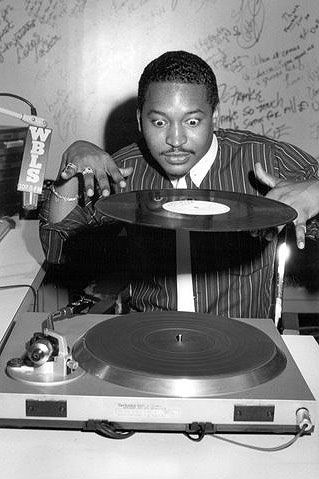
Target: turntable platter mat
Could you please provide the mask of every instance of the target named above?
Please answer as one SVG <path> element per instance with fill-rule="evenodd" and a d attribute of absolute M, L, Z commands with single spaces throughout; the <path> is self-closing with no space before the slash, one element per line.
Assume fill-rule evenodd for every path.
<path fill-rule="evenodd" d="M 182 397 L 191 397 L 231 393 L 245 390 L 266 382 L 280 374 L 286 366 L 286 357 L 269 336 L 258 329 L 241 321 L 217 317 L 208 314 L 172 312 L 149 312 L 145 313 L 133 313 L 108 319 L 92 327 L 73 346 L 73 357 L 85 371 L 111 383 L 141 391 L 160 395 Z"/>
<path fill-rule="evenodd" d="M 286 224 L 294 220 L 298 214 L 294 209 L 282 203 L 263 197 L 231 192 L 208 190 L 165 189 L 161 190 L 147 190 L 128 192 L 112 195 L 107 198 L 102 198 L 97 201 L 95 207 L 99 212 L 108 217 L 128 223 L 146 226 L 170 229 L 183 229 L 191 231 L 205 231 L 220 232 L 257 230 Z"/>

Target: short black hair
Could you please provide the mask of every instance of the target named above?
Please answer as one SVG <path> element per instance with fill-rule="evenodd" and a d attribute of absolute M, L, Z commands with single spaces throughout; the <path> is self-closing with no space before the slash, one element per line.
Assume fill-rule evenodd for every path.
<path fill-rule="evenodd" d="M 145 100 L 145 95 L 150 83 L 157 82 L 170 82 L 188 84 L 197 84 L 206 86 L 207 90 L 208 102 L 211 104 L 213 113 L 219 102 L 218 89 L 215 74 L 209 65 L 202 59 L 196 55 L 185 51 L 168 51 L 152 61 L 145 68 L 140 78 L 138 88 L 138 107 L 141 111 Z"/>

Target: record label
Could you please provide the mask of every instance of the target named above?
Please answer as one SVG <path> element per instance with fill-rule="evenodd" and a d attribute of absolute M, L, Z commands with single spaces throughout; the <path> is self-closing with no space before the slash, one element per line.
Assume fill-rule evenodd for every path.
<path fill-rule="evenodd" d="M 227 213 L 230 209 L 228 206 L 220 203 L 206 201 L 196 200 L 181 200 L 179 201 L 173 201 L 165 203 L 162 206 L 164 210 L 174 213 L 186 214 L 191 215 L 217 215 Z"/>

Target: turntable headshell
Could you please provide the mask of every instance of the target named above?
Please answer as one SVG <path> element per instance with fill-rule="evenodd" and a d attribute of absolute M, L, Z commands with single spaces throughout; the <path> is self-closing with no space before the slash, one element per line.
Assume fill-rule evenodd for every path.
<path fill-rule="evenodd" d="M 56 322 L 72 317 L 90 306 L 92 302 L 90 298 L 82 296 L 66 307 L 48 315 L 48 316 L 42 323 L 41 327 L 42 331 L 33 333 L 32 338 L 25 343 L 25 351 L 21 357 L 13 358 L 7 362 L 6 371 L 11 378 L 24 382 L 35 384 L 55 385 L 73 380 L 85 373 L 78 368 L 78 363 L 72 357 L 66 336 L 56 331 L 54 326 Z"/>
<path fill-rule="evenodd" d="M 78 366 L 77 362 L 73 360 L 65 337 L 52 329 L 43 327 L 43 331 L 34 333 L 32 337 L 25 345 L 25 352 L 22 357 L 10 359 L 7 364 L 7 374 L 14 379 L 35 384 L 56 384 L 73 379 Z M 44 324 L 48 323 L 45 320 Z"/>

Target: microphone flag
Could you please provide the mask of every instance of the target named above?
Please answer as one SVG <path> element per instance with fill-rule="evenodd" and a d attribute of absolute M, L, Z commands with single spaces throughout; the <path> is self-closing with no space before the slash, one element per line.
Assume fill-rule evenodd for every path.
<path fill-rule="evenodd" d="M 43 186 L 51 138 L 52 129 L 33 126 L 29 126 L 27 131 L 23 156 L 21 166 L 17 190 L 29 193 L 31 197 L 37 197 L 38 194 L 41 194 Z"/>

